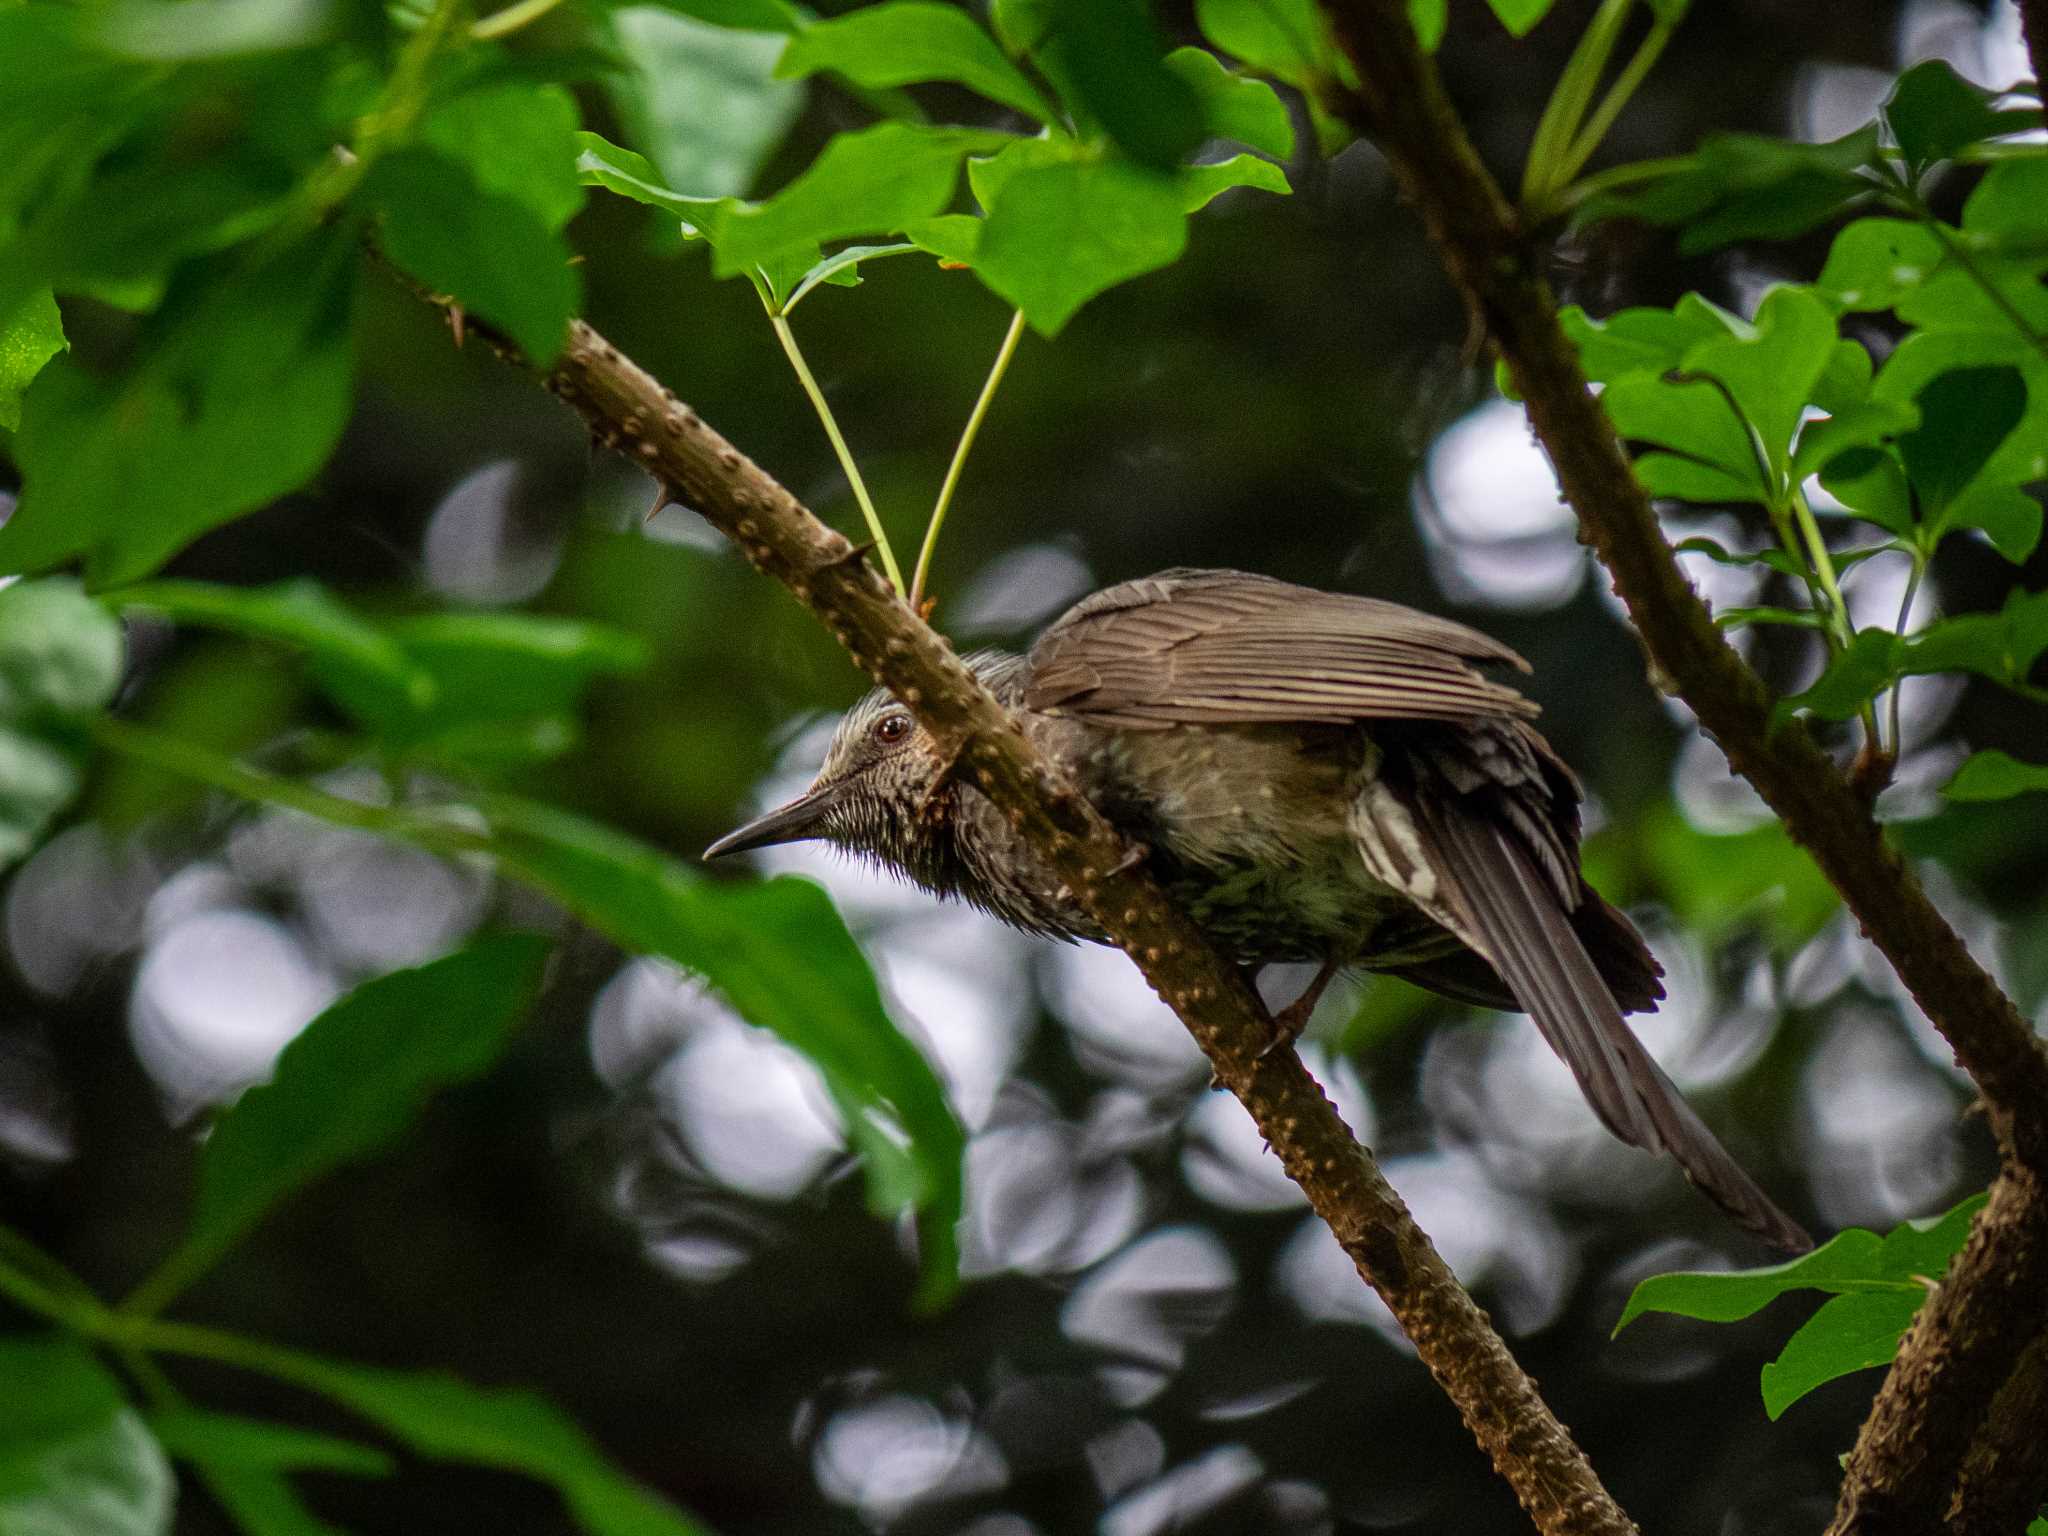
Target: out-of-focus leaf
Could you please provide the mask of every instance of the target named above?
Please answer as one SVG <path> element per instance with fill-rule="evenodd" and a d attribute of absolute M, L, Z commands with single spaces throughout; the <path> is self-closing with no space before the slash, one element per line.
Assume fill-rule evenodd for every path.
<path fill-rule="evenodd" d="M 53 1331 L 0 1336 L 0 1377 L 8 1386 L 0 1395 L 0 1531 L 38 1536 L 161 1536 L 170 1530 L 176 1487 L 167 1459 L 139 1417 L 124 1404 L 119 1387 L 79 1340 Z"/>
<path fill-rule="evenodd" d="M 1204 127 L 1210 135 L 1235 141 L 1284 161 L 1293 154 L 1295 137 L 1288 111 L 1268 83 L 1232 75 L 1214 55 L 1203 49 L 1185 46 L 1166 55 L 1163 66 L 1186 84 L 1198 102 Z"/>
<path fill-rule="evenodd" d="M 379 1448 L 352 1440 L 263 1419 L 189 1406 L 153 1410 L 146 1417 L 150 1429 L 170 1456 L 209 1466 L 234 1465 L 278 1471 L 309 1470 L 338 1472 L 363 1477 L 385 1477 L 395 1469 L 391 1456 Z"/>
<path fill-rule="evenodd" d="M 1256 70 L 1298 87 L 1306 87 L 1329 72 L 1329 45 L 1323 19 L 1312 0 L 1196 0 L 1195 12 L 1199 28 L 1212 45 Z"/>
<path fill-rule="evenodd" d="M 1525 36 L 1537 25 L 1550 10 L 1553 0 L 1488 0 L 1489 7 L 1507 30 L 1517 38 Z"/>
<path fill-rule="evenodd" d="M 802 28 L 805 15 L 787 0 L 658 0 L 657 8 L 719 28 L 792 34 Z"/>
<path fill-rule="evenodd" d="M 121 372 L 97 376 L 69 355 L 54 360 L 28 389 L 15 450 L 25 478 L 21 503 L 0 532 L 0 572 L 38 571 L 83 555 L 95 584 L 133 582 L 200 534 L 299 488 L 321 467 L 338 438 L 352 404 L 354 308 L 360 258 L 357 231 L 343 223 L 257 265 L 217 270 L 185 283 L 147 325 L 133 361 Z"/>
<path fill-rule="evenodd" d="M 1939 1279 L 1968 1236 L 1970 1223 L 1986 1198 L 1981 1194 L 1968 1198 L 1942 1215 L 1905 1222 L 1884 1236 L 1859 1228 L 1845 1230 L 1804 1256 L 1782 1264 L 1746 1270 L 1670 1273 L 1650 1277 L 1636 1285 L 1615 1328 L 1616 1333 L 1647 1311 L 1671 1313 L 1712 1322 L 1732 1322 L 1747 1317 L 1790 1290 L 1810 1289 L 1838 1293 L 1909 1293 L 1922 1300 L 1927 1293 L 1921 1279 Z"/>
<path fill-rule="evenodd" d="M 354 613 L 314 580 L 303 579 L 257 588 L 239 588 L 200 582 L 164 580 L 123 588 L 107 599 L 121 609 L 141 608 L 164 615 L 177 623 L 215 628 L 293 646 L 320 660 L 334 675 L 347 677 L 347 692 L 381 700 L 371 720 L 426 708 L 436 694 L 433 679 L 391 635 Z"/>
<path fill-rule="evenodd" d="M 546 1398 L 531 1390 L 479 1388 L 444 1374 L 386 1370 L 295 1354 L 277 1359 L 273 1373 L 328 1397 L 382 1427 L 420 1456 L 489 1467 L 533 1478 L 556 1487 L 578 1527 L 591 1536 L 709 1536 L 702 1527 L 609 1462 L 581 1430 Z"/>
<path fill-rule="evenodd" d="M 653 4 L 612 11 L 618 49 L 632 66 L 631 73 L 608 81 L 609 93 L 627 137 L 644 146 L 661 175 L 650 178 L 704 197 L 744 195 L 803 109 L 805 86 L 772 77 L 792 24 L 757 30 L 727 30 L 738 22 L 713 25 Z M 751 14 L 755 7 L 735 7 L 735 14 Z M 781 10 L 763 0 L 761 11 Z"/>
<path fill-rule="evenodd" d="M 1843 228 L 1834 239 L 1816 286 L 1847 311 L 1870 311 L 1894 308 L 1902 297 L 1916 289 L 1946 258 L 1939 239 L 1923 224 L 1899 218 L 1873 217 L 1855 220 Z"/>
<path fill-rule="evenodd" d="M 577 173 L 579 115 L 573 95 L 561 86 L 516 84 L 468 90 L 441 103 L 419 124 L 420 141 L 464 166 L 483 191 L 524 204 L 549 232 L 559 231 L 581 208 L 585 194 Z"/>
<path fill-rule="evenodd" d="M 385 255 L 431 289 L 452 296 L 468 310 L 506 331 L 534 366 L 545 369 L 561 351 L 582 290 L 568 247 L 528 204 L 481 187 L 465 165 L 431 150 L 407 150 L 384 156 L 372 168 L 362 190 L 367 204 L 381 215 L 380 244 Z"/>
<path fill-rule="evenodd" d="M 1926 1296 L 1924 1288 L 1917 1286 L 1891 1291 L 1838 1294 L 1822 1305 L 1789 1339 L 1777 1359 L 1763 1366 L 1761 1382 L 1766 1415 L 1776 1421 L 1792 1403 L 1825 1383 L 1854 1372 L 1889 1364 L 1897 1352 L 1899 1343 Z"/>
<path fill-rule="evenodd" d="M 592 131 L 581 131 L 575 136 L 580 150 L 576 164 L 580 180 L 587 185 L 598 185 L 628 199 L 659 208 L 687 221 L 703 216 L 704 208 L 721 200 L 686 195 L 674 191 L 663 182 L 659 171 L 644 156 L 611 143 Z"/>
<path fill-rule="evenodd" d="M 2007 799 L 2025 793 L 2048 790 L 2048 766 L 2020 761 L 2002 751 L 1991 749 L 1977 752 L 1967 759 L 1942 789 L 1943 797 L 1953 801 L 1991 801 Z"/>
<path fill-rule="evenodd" d="M 1147 0 L 1052 0 L 1054 21 L 1036 56 L 1086 129 L 1100 128 L 1129 158 L 1160 172 L 1174 167 L 1202 141 L 1206 130 L 1203 105 L 1190 83 L 1164 65 L 1160 35 Z"/>
<path fill-rule="evenodd" d="M 1648 819 L 1644 828 L 1642 860 L 1654 874 L 1658 891 L 1688 928 L 1712 939 L 1748 921 L 1761 921 L 1778 952 L 1789 953 L 1810 940 L 1841 905 L 1839 895 L 1803 850 L 1793 843 L 1776 820 L 1741 833 L 1708 833 L 1694 826 L 1673 809 Z"/>
<path fill-rule="evenodd" d="M 227 57 L 306 47 L 329 39 L 334 29 L 338 7 L 333 0 L 213 0 L 198 6 L 173 0 L 117 0 L 96 9 L 91 26 L 92 39 L 110 52 L 135 58 L 166 62 Z"/>
<path fill-rule="evenodd" d="M 1407 0 L 1409 21 L 1416 34 L 1418 43 L 1426 53 L 1436 53 L 1447 27 L 1448 15 L 1448 0 Z"/>
<path fill-rule="evenodd" d="M 66 346 L 61 317 L 53 295 L 47 288 L 32 293 L 12 314 L 0 318 L 0 429 L 13 430 L 19 427 L 21 395 L 46 363 Z"/>
<path fill-rule="evenodd" d="M 1781 717 L 1802 709 L 1827 720 L 1843 720 L 1855 715 L 1878 693 L 1901 677 L 1905 645 L 1893 631 L 1871 627 L 1858 632 L 1846 649 L 1833 657 L 1819 678 L 1805 690 L 1781 699 L 1776 709 Z"/>
<path fill-rule="evenodd" d="M 201 1272 L 224 1253 L 279 1200 L 316 1177 L 374 1152 L 403 1130 L 434 1090 L 479 1074 L 494 1061 L 534 998 L 550 948 L 546 941 L 530 935 L 500 935 L 420 967 L 394 971 L 365 982 L 330 1006 L 284 1048 L 271 1081 L 251 1088 L 219 1119 L 203 1151 L 194 1215 L 185 1240 L 160 1273 L 182 1282 Z"/>
<path fill-rule="evenodd" d="M 1946 61 L 1936 59 L 1918 64 L 1901 76 L 1883 107 L 1884 118 L 1911 172 L 1916 175 L 1935 162 L 1954 158 L 1959 151 L 1983 138 L 2010 131 L 1992 105 L 1997 95 L 1962 79 Z"/>
<path fill-rule="evenodd" d="M 245 1536 L 348 1536 L 341 1529 L 316 1516 L 300 1498 L 287 1476 L 293 1470 L 323 1471 L 366 1477 L 384 1477 L 394 1469 L 391 1457 L 373 1446 L 272 1422 L 192 1407 L 179 1407 L 150 1413 L 149 1426 L 170 1456 L 190 1463 Z"/>
<path fill-rule="evenodd" d="M 1681 363 L 1685 372 L 1715 378 L 1727 389 L 1744 418 L 1755 428 L 1775 475 L 1786 475 L 1792 436 L 1837 339 L 1832 315 L 1810 289 L 1784 284 L 1769 291 L 1759 308 L 1753 335 L 1716 338 L 1694 344 Z"/>
<path fill-rule="evenodd" d="M 886 88 L 931 81 L 953 81 L 1043 123 L 1052 120 L 1053 111 L 1030 81 L 1012 64 L 988 33 L 961 9 L 927 0 L 883 0 L 832 19 L 814 23 L 792 36 L 774 69 L 777 78 L 798 78 L 829 70 L 864 86 Z"/>
<path fill-rule="evenodd" d="M 546 806 L 495 796 L 483 803 L 503 858 L 585 920 L 626 947 L 674 961 L 715 987 L 748 1021 L 772 1031 L 818 1067 L 862 1157 L 871 1208 L 884 1215 L 916 1208 L 922 1240 L 920 1296 L 929 1304 L 943 1299 L 957 1281 L 956 1225 L 961 1207 L 962 1132 L 930 1067 L 887 1016 L 871 971 L 826 894 L 811 883 L 787 877 L 746 885 L 706 882 L 677 861 L 622 835 Z"/>
<path fill-rule="evenodd" d="M 2023 682 L 2048 645 L 2048 593 L 2013 589 L 1997 614 L 1967 614 L 1937 621 L 1910 639 L 1906 648 L 1906 671 L 1917 673 L 1966 670 L 2000 681 Z"/>
<path fill-rule="evenodd" d="M 75 736 L 78 724 L 110 702 L 122 671 L 122 648 L 118 625 L 68 579 L 17 582 L 0 590 L 0 868 L 25 855 L 55 815 L 75 796 L 81 782 Z"/>
<path fill-rule="evenodd" d="M 1693 154 L 1626 190 L 1590 199 L 1576 212 L 1580 223 L 1619 215 L 1665 226 L 1683 226 L 1679 249 L 1687 255 L 1699 254 L 1740 239 L 1789 239 L 1844 213 L 1875 194 L 1875 183 L 1862 173 L 1878 152 L 1875 124 L 1828 143 L 1808 144 L 1748 134 L 1710 135 Z"/>
<path fill-rule="evenodd" d="M 1120 282 L 1172 263 L 1186 246 L 1184 200 L 1176 182 L 1111 159 L 1047 166 L 1019 173 L 1004 185 L 989 213 L 976 254 L 975 271 L 989 287 L 1023 311 L 1042 335 L 1055 335 L 1086 301 Z"/>

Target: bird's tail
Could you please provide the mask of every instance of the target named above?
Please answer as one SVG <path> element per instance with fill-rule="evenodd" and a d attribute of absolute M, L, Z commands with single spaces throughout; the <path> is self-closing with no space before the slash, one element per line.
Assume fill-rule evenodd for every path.
<path fill-rule="evenodd" d="M 1803 1252 L 1813 1247 L 1811 1237 L 1767 1196 L 1694 1112 L 1629 1027 L 1553 886 L 1509 830 L 1432 795 L 1421 795 L 1415 808 L 1417 829 L 1440 884 L 1437 898 L 1461 920 L 1462 934 L 1489 962 L 1573 1073 L 1594 1110 L 1616 1137 L 1648 1151 L 1670 1153 L 1693 1183 L 1741 1226 L 1782 1251 Z"/>

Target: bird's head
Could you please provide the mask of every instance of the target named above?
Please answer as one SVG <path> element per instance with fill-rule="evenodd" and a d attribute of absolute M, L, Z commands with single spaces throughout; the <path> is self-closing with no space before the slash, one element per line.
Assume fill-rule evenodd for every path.
<path fill-rule="evenodd" d="M 954 894 L 961 880 L 943 756 L 929 734 L 890 693 L 880 688 L 867 693 L 839 722 L 818 775 L 806 793 L 728 834 L 705 849 L 705 859 L 771 845 L 817 839 L 894 868 L 940 894 Z M 969 669 L 1006 704 L 1017 704 L 1029 666 L 1022 656 L 990 649 L 964 657 Z"/>

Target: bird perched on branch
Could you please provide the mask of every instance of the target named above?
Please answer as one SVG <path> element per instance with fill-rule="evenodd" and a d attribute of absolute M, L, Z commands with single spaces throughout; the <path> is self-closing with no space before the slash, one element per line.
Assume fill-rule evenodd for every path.
<path fill-rule="evenodd" d="M 1307 994 L 1274 1017 L 1283 1039 L 1298 1032 L 1330 978 L 1345 966 L 1390 974 L 1464 1002 L 1529 1012 L 1604 1124 L 1625 1143 L 1674 1156 L 1690 1179 L 1742 1226 L 1783 1250 L 1812 1244 L 1730 1156 L 1629 1029 L 1622 1014 L 1651 1009 L 1663 995 L 1659 967 L 1630 921 L 1585 884 L 1578 866 L 1578 782 L 1532 724 L 1538 706 L 1481 669 L 1490 664 L 1529 670 L 1518 654 L 1475 630 L 1386 601 L 1327 593 L 1235 571 L 1172 570 L 1088 596 L 1051 625 L 1026 656 L 986 652 L 968 659 L 975 673 L 1147 861 L 1150 872 L 1223 953 L 1250 970 L 1279 961 L 1320 965 Z M 1106 936 L 991 802 L 952 775 L 932 741 L 892 696 L 873 692 L 841 721 L 817 780 L 804 795 L 712 844 L 705 856 L 820 837 L 1034 933 L 1107 942 Z"/>

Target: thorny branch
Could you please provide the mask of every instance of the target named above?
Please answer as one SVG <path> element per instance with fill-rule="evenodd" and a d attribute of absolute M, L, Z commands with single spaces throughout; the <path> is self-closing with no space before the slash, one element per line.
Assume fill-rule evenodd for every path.
<path fill-rule="evenodd" d="M 907 705 L 962 774 L 1003 810 L 1176 1011 L 1207 1055 L 1218 1080 L 1242 1101 L 1285 1168 L 1399 1322 L 1422 1359 L 1544 1536 L 1635 1536 L 1636 1528 L 1600 1483 L 1593 1468 L 1292 1049 L 1263 1051 L 1271 1037 L 1267 1011 L 1236 968 L 1217 955 L 1189 919 L 1171 906 L 1111 828 L 1055 767 L 1044 760 L 943 639 L 899 599 L 856 549 L 618 349 L 580 320 L 544 383 L 582 416 L 599 442 L 628 456 L 659 481 L 665 497 L 693 507 L 814 613 L 861 666 Z M 467 327 L 516 362 L 516 349 L 471 319 Z"/>
<path fill-rule="evenodd" d="M 1921 1535 L 1945 1515 L 1973 1441 L 2003 1383 L 2048 1318 L 2048 1204 L 2039 1185 L 2048 1168 L 2048 1050 L 1932 903 L 1871 816 L 1868 803 L 1803 727 L 1772 730 L 1770 692 L 1723 638 L 1681 571 L 1598 400 L 1591 394 L 1522 224 L 1479 159 L 1430 59 L 1419 46 L 1402 0 L 1321 0 L 1361 85 L 1333 103 L 1386 152 L 1464 299 L 1500 352 L 1588 541 L 1609 569 L 1651 661 L 1820 866 L 1984 1093 L 2004 1164 L 1969 1244 L 1911 1330 L 1851 1457 L 1834 1533 Z M 2029 41 L 2041 45 L 2042 1 L 2030 0 Z M 2037 1465 L 2019 1471 L 2032 1482 L 2021 1494 L 2039 1502 L 2042 1471 Z"/>

